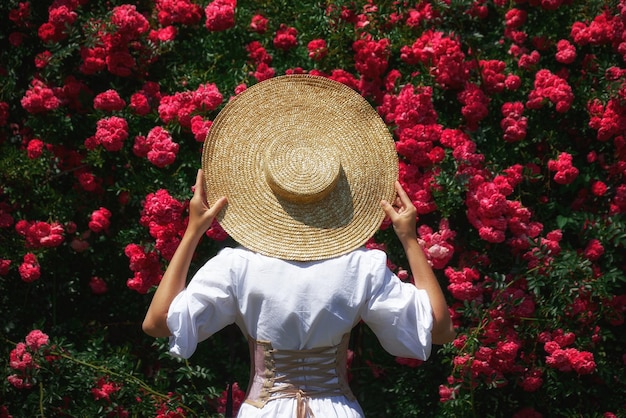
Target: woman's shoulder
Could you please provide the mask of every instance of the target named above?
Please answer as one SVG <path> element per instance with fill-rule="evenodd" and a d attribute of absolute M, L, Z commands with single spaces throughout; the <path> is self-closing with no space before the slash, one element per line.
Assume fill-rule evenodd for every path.
<path fill-rule="evenodd" d="M 373 248 L 359 247 L 358 249 L 352 251 L 348 255 L 353 257 L 358 260 L 363 261 L 367 260 L 374 263 L 386 263 L 387 258 L 387 254 L 381 249 Z"/>
<path fill-rule="evenodd" d="M 220 258 L 249 259 L 253 258 L 258 254 L 242 246 L 228 246 L 220 249 L 215 256 L 215 258 Z"/>
<path fill-rule="evenodd" d="M 248 249 L 242 246 L 226 247 L 220 250 L 215 257 L 224 261 L 228 260 L 234 263 L 241 263 L 262 265 L 283 264 L 310 268 L 315 265 L 334 264 L 348 265 L 363 264 L 375 266 L 381 264 L 385 265 L 387 261 L 387 256 L 385 252 L 379 249 L 360 247 L 347 253 L 330 259 L 306 261 L 295 261 L 279 259 L 261 254 Z"/>

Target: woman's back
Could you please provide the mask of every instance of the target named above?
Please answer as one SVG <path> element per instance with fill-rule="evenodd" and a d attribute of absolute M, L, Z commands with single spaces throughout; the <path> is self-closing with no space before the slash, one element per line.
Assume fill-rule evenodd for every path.
<path fill-rule="evenodd" d="M 432 319 L 427 295 L 410 284 L 403 283 L 387 268 L 385 253 L 375 250 L 359 249 L 335 258 L 312 262 L 291 262 L 261 255 L 240 247 L 234 249 L 226 248 L 201 268 L 185 290 L 179 294 L 170 307 L 168 322 L 174 336 L 171 349 L 174 354 L 189 358 L 198 343 L 233 322 L 238 324 L 244 334 L 254 340 L 270 341 L 275 349 L 297 350 L 338 345 L 344 334 L 348 333 L 360 320 L 364 320 L 374 331 L 385 348 L 394 355 L 424 358 L 430 353 L 430 330 Z"/>

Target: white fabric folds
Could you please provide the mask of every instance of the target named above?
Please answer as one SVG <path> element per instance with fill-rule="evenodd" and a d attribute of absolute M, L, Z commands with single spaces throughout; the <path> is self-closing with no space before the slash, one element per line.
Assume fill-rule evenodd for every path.
<path fill-rule="evenodd" d="M 173 335 L 170 339 L 170 354 L 188 359 L 196 349 L 197 344 L 231 323 L 236 323 L 245 335 L 255 340 L 270 341 L 275 349 L 298 350 L 338 345 L 344 336 L 362 319 L 374 331 L 383 347 L 392 355 L 425 360 L 430 355 L 431 347 L 432 312 L 427 293 L 399 280 L 387 267 L 385 253 L 377 250 L 358 249 L 347 254 L 327 260 L 310 262 L 293 262 L 268 257 L 240 247 L 224 249 L 201 268 L 182 292 L 173 301 L 168 314 L 168 326 Z M 357 403 L 338 396 L 334 397 L 311 399 L 311 408 L 319 417 L 359 417 L 362 413 Z M 296 402 L 292 399 L 277 399 L 269 402 L 261 409 L 246 404 L 240 411 L 238 417 L 283 417 L 285 410 L 293 410 Z"/>

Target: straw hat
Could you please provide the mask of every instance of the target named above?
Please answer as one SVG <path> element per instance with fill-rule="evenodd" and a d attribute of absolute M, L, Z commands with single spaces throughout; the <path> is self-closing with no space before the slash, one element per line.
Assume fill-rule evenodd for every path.
<path fill-rule="evenodd" d="M 395 196 L 394 184 L 398 174 L 398 162 L 393 139 L 382 119 L 363 97 L 347 86 L 326 78 L 307 75 L 292 75 L 273 78 L 254 85 L 231 100 L 216 117 L 204 145 L 202 160 L 208 203 L 212 204 L 221 196 L 228 196 L 228 204 L 216 218 L 229 235 L 243 246 L 259 253 L 283 259 L 300 261 L 325 259 L 344 254 L 364 244 L 378 229 L 385 215 L 379 204 L 382 198 L 392 202 Z"/>

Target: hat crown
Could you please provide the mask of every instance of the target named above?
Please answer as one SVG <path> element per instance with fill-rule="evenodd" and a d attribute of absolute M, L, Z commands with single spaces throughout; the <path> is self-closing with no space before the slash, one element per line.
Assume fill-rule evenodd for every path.
<path fill-rule="evenodd" d="M 267 184 L 277 196 L 290 202 L 303 204 L 316 202 L 326 197 L 335 187 L 340 177 L 341 165 L 336 149 L 332 146 L 327 144 L 319 144 L 302 139 L 290 139 L 280 138 L 272 142 L 265 153 L 263 167 Z"/>

